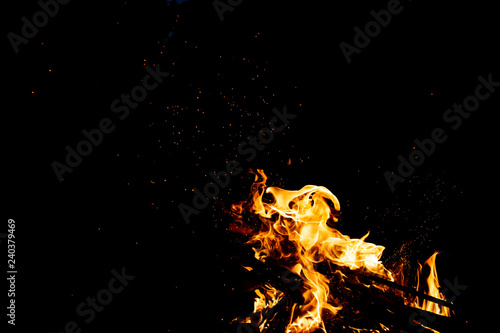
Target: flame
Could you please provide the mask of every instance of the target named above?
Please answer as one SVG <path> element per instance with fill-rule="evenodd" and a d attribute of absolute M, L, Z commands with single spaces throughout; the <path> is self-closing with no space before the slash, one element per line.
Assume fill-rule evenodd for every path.
<path fill-rule="evenodd" d="M 268 320 L 272 320 L 276 313 L 271 310 L 284 298 L 284 293 L 278 290 L 269 284 L 265 284 L 261 289 L 254 289 L 257 296 L 254 300 L 254 311 L 252 315 L 239 322 L 253 324 L 258 327 L 260 332 L 264 331 L 264 329 Z"/>
<path fill-rule="evenodd" d="M 434 252 L 424 263 L 424 265 L 427 265 L 430 269 L 429 275 L 426 280 L 427 284 L 427 289 L 423 292 L 428 295 L 442 300 L 446 300 L 444 296 L 440 291 L 440 287 L 436 267 L 436 257 L 439 252 Z M 430 301 L 424 299 L 420 300 L 417 296 L 411 305 L 412 306 L 424 310 L 435 313 L 439 315 L 450 317 L 451 315 L 449 308 Z M 417 275 L 417 281 L 419 281 L 422 270 L 422 265 L 419 264 L 419 269 Z M 419 282 L 417 283 L 417 289 L 419 289 Z"/>
<path fill-rule="evenodd" d="M 267 177 L 262 170 L 257 169 L 249 200 L 236 203 L 231 206 L 231 212 L 236 222 L 231 226 L 231 230 L 241 232 L 251 237 L 246 244 L 251 244 L 256 258 L 264 263 L 268 259 L 277 260 L 284 267 L 301 277 L 303 283 L 301 289 L 304 300 L 303 304 L 293 304 L 286 329 L 286 333 L 311 332 L 320 329 L 326 332 L 323 318 L 335 316 L 342 308 L 342 304 L 336 304 L 329 288 L 330 280 L 316 269 L 317 264 L 326 263 L 335 269 L 335 265 L 376 275 L 390 281 L 404 281 L 401 266 L 397 269 L 395 274 L 386 268 L 380 260 L 385 247 L 366 242 L 369 233 L 358 239 L 344 235 L 332 226 L 339 220 L 340 204 L 336 196 L 323 186 L 306 185 L 302 189 L 292 191 L 266 185 Z M 428 279 L 429 287 L 429 295 L 441 298 L 435 267 L 435 255 L 425 262 L 432 268 Z M 265 295 L 259 291 L 255 306 L 255 312 L 261 311 L 263 307 L 277 303 L 269 291 Z M 245 210 L 255 215 L 260 223 L 257 231 L 251 228 L 240 217 Z M 425 305 L 426 310 L 441 314 L 444 308 L 432 302 L 421 302 L 417 299 L 411 306 L 420 308 Z M 265 324 L 260 323 L 261 332 Z"/>

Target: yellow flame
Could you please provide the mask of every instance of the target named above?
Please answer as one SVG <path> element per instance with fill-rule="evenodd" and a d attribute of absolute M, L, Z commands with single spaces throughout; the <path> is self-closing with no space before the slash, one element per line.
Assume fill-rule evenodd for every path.
<path fill-rule="evenodd" d="M 279 260 L 282 265 L 302 278 L 303 283 L 301 289 L 304 300 L 302 305 L 294 304 L 291 311 L 290 320 L 286 328 L 286 333 L 305 332 L 312 332 L 319 328 L 326 332 L 323 321 L 325 314 L 336 315 L 342 306 L 333 302 L 330 294 L 328 278 L 316 270 L 315 264 L 322 262 L 374 274 L 394 282 L 394 274 L 385 267 L 380 260 L 385 247 L 365 242 L 369 233 L 358 239 L 344 235 L 332 226 L 339 219 L 340 203 L 336 196 L 323 186 L 306 185 L 302 189 L 293 191 L 266 186 L 267 176 L 259 169 L 252 186 L 250 200 L 233 204 L 231 209 L 235 216 L 246 210 L 256 215 L 261 222 L 259 230 L 250 232 L 241 219 L 235 218 L 239 224 L 231 229 L 251 235 L 248 243 L 254 246 L 255 258 L 263 262 L 268 258 Z M 429 288 L 429 295 L 436 297 L 437 279 L 433 256 L 426 263 L 434 266 L 427 281 L 436 287 Z M 266 296 L 261 293 L 259 300 L 256 299 L 256 311 L 264 306 L 268 297 L 272 296 L 269 292 Z M 429 301 L 425 309 L 438 313 L 442 312 L 441 306 Z M 404 281 L 401 267 L 396 276 L 396 281 Z M 420 307 L 418 301 L 411 306 Z"/>
<path fill-rule="evenodd" d="M 427 290 L 424 290 L 424 293 L 428 295 L 442 300 L 446 300 L 444 296 L 440 291 L 440 287 L 436 267 L 436 257 L 439 252 L 434 252 L 424 263 L 424 265 L 427 265 L 430 269 L 429 275 L 426 280 L 427 284 Z M 448 307 L 442 306 L 434 302 L 429 301 L 424 299 L 420 300 L 418 296 L 411 305 L 411 306 L 441 315 L 447 317 L 451 316 L 450 310 Z M 419 280 L 422 273 L 422 267 L 419 263 L 419 267 L 417 275 L 417 289 L 419 289 Z"/>
<path fill-rule="evenodd" d="M 252 321 L 257 321 L 260 332 L 264 331 L 265 326 L 268 320 L 272 320 L 274 316 L 270 316 L 268 312 L 272 308 L 277 305 L 284 296 L 284 294 L 280 291 L 268 284 L 266 284 L 260 289 L 256 289 L 255 292 L 257 296 L 254 301 L 254 310 L 253 314 L 257 314 L 258 318 L 247 317 L 242 321 L 248 323 L 252 323 Z"/>

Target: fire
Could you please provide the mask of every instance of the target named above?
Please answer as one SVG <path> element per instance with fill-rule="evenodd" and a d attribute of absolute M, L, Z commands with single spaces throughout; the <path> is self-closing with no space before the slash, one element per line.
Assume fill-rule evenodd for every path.
<path fill-rule="evenodd" d="M 265 262 L 268 258 L 279 262 L 282 266 L 301 277 L 303 282 L 301 291 L 304 299 L 303 304 L 293 304 L 286 329 L 286 333 L 305 332 L 312 332 L 318 329 L 326 331 L 323 318 L 335 316 L 342 309 L 342 305 L 336 303 L 330 292 L 330 279 L 316 269 L 317 264 L 325 263 L 335 270 L 339 267 L 344 267 L 383 278 L 390 281 L 403 281 L 402 272 L 392 272 L 384 266 L 380 259 L 384 250 L 383 246 L 373 244 L 365 241 L 369 233 L 358 239 L 344 235 L 333 227 L 338 220 L 340 204 L 336 196 L 326 188 L 322 186 L 307 185 L 299 190 L 292 191 L 266 185 L 267 177 L 262 170 L 258 169 L 249 200 L 233 204 L 231 210 L 236 222 L 231 229 L 251 236 L 246 244 L 251 244 L 257 260 Z M 283 297 L 282 293 L 268 286 L 265 293 L 256 290 L 255 313 L 265 308 L 274 306 Z M 439 287 L 435 265 L 435 254 L 424 263 L 431 267 L 431 273 L 427 281 L 429 285 L 428 295 L 444 299 L 443 295 L 439 293 Z M 448 315 L 447 308 L 425 300 L 421 302 L 418 298 L 409 305 L 443 315 Z M 244 210 L 254 214 L 261 223 L 257 232 L 246 226 L 241 217 Z M 265 321 L 258 326 L 262 331 Z M 339 270 L 338 274 L 343 275 Z"/>
<path fill-rule="evenodd" d="M 445 300 L 444 295 L 439 291 L 440 287 L 435 263 L 436 257 L 439 252 L 434 252 L 434 254 L 425 261 L 423 265 L 427 265 L 430 269 L 429 275 L 427 279 L 427 290 L 423 292 L 430 296 L 440 299 Z M 441 315 L 447 317 L 451 316 L 449 308 L 440 306 L 437 304 L 424 299 L 425 300 L 421 300 L 417 296 L 411 305 L 411 306 Z M 419 263 L 419 269 L 417 275 L 417 279 L 420 280 L 420 276 L 422 272 L 422 267 Z M 417 289 L 419 289 L 419 285 L 417 283 Z"/>
<path fill-rule="evenodd" d="M 255 298 L 253 316 L 245 318 L 244 322 L 249 323 L 255 322 L 258 323 L 259 330 L 262 332 L 266 326 L 267 321 L 272 319 L 274 317 L 273 308 L 284 298 L 284 294 L 280 291 L 268 284 L 266 284 L 260 289 L 256 289 L 255 292 L 258 297 Z"/>

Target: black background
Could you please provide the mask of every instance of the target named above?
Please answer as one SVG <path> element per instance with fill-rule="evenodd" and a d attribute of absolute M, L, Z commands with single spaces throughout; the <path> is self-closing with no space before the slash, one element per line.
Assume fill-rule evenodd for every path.
<path fill-rule="evenodd" d="M 473 93 L 480 75 L 500 81 L 498 61 L 498 20 L 494 5 L 479 2 L 438 4 L 430 1 L 401 2 L 403 9 L 348 65 L 338 45 L 343 41 L 353 45 L 354 26 L 362 27 L 372 19 L 369 11 L 385 9 L 388 2 L 334 2 L 244 1 L 220 21 L 211 1 L 189 1 L 178 5 L 162 1 L 72 1 L 64 6 L 16 55 L 7 37 L 8 32 L 20 33 L 23 15 L 30 19 L 40 8 L 36 1 L 3 4 L 3 106 L 4 224 L 9 217 L 16 220 L 17 306 L 16 329 L 35 327 L 42 332 L 62 332 L 67 321 L 76 321 L 84 332 L 126 331 L 223 332 L 224 322 L 246 314 L 252 308 L 230 303 L 244 275 L 238 265 L 253 259 L 236 257 L 242 238 L 226 230 L 228 222 L 215 200 L 187 225 L 178 210 L 179 203 L 191 203 L 194 188 L 202 189 L 208 172 L 225 169 L 225 160 L 235 158 L 237 144 L 267 125 L 274 107 L 299 115 L 252 162 L 241 161 L 244 168 L 262 168 L 271 175 L 269 182 L 292 190 L 310 184 L 327 186 L 340 200 L 343 212 L 341 232 L 357 238 L 371 230 L 370 241 L 386 246 L 389 256 L 404 242 L 414 240 L 414 258 L 422 262 L 437 249 L 440 279 L 457 280 L 468 288 L 456 301 L 460 314 L 473 332 L 493 318 L 487 311 L 495 290 L 496 176 L 498 91 L 490 97 L 454 132 L 442 119 L 444 111 Z M 383 176 L 386 170 L 397 171 L 398 155 L 408 156 L 416 139 L 428 138 L 435 127 L 442 127 L 449 138 L 392 194 Z M 51 166 L 52 161 L 64 162 L 66 144 L 74 147 L 83 138 L 81 130 L 95 128 L 102 118 L 111 118 L 117 128 L 60 183 Z M 137 85 L 146 73 L 144 67 L 157 65 L 173 74 L 155 90 L 122 122 L 110 110 L 111 102 Z M 77 305 L 107 286 L 112 269 L 122 270 L 137 277 L 88 325 L 75 312 Z M 244 172 L 220 192 L 219 200 L 227 205 L 248 195 L 248 175 Z M 237 93 L 233 100 L 247 112 L 230 111 L 223 96 L 234 86 Z M 173 104 L 185 107 L 178 115 L 171 112 Z M 195 126 L 204 127 L 202 136 Z"/>

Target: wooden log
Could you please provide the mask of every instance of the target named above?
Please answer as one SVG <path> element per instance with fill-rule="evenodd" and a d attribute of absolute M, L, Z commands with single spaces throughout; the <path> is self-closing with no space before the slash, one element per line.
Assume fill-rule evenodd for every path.
<path fill-rule="evenodd" d="M 404 292 L 418 297 L 447 307 L 451 309 L 455 308 L 454 304 L 448 301 L 433 297 L 415 289 L 415 288 L 400 285 L 396 283 L 374 275 L 365 273 L 360 274 L 373 281 Z"/>

